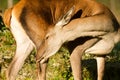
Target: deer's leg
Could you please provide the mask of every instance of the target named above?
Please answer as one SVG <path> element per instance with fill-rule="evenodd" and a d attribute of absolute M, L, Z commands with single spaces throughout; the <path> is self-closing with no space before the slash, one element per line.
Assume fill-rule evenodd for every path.
<path fill-rule="evenodd" d="M 105 56 L 98 56 L 96 57 L 97 63 L 97 73 L 98 75 L 97 80 L 103 80 L 104 73 L 105 63 Z"/>
<path fill-rule="evenodd" d="M 100 39 L 94 38 L 86 41 L 84 41 L 86 42 L 76 47 L 73 51 L 70 57 L 70 60 L 73 73 L 74 79 L 75 80 L 82 80 L 82 77 L 81 72 L 82 74 L 81 65 L 82 55 L 86 49 L 90 47 L 98 41 Z"/>
<path fill-rule="evenodd" d="M 40 57 L 43 56 L 42 52 L 43 54 L 42 50 L 46 47 L 39 47 L 41 48 L 36 51 L 38 51 L 36 56 L 36 60 L 37 70 L 37 80 L 46 80 L 46 71 L 48 60 L 47 60 L 44 62 L 43 63 L 40 61 L 39 60 Z"/>
<path fill-rule="evenodd" d="M 82 55 L 83 51 L 78 48 L 81 46 L 77 46 L 72 53 L 70 57 L 70 60 L 73 74 L 74 78 L 74 80 L 82 80 L 81 72 L 82 73 L 81 67 L 81 63 Z"/>
<path fill-rule="evenodd" d="M 115 44 L 113 39 L 111 35 L 107 34 L 109 35 L 102 36 L 104 37 L 96 43 L 96 44 L 85 51 L 87 53 L 98 55 L 105 55 L 110 53 L 114 47 Z"/>
<path fill-rule="evenodd" d="M 33 45 L 28 41 L 29 42 L 20 43 L 22 44 L 17 44 L 16 54 L 15 55 L 9 67 L 8 66 L 7 75 L 7 80 L 15 80 L 16 76 L 18 72 L 21 68 L 23 65 L 25 60 L 33 49 Z"/>
<path fill-rule="evenodd" d="M 36 63 L 37 65 L 37 77 L 38 75 L 37 80 L 46 80 L 46 74 L 47 62 L 42 63 L 38 62 Z"/>
<path fill-rule="evenodd" d="M 96 43 L 96 44 L 85 51 L 87 53 L 93 54 L 97 55 L 96 60 L 97 60 L 97 64 L 98 76 L 98 80 L 102 80 L 104 72 L 105 60 L 105 55 L 110 53 L 112 50 L 114 46 L 114 40 L 110 37 L 112 36 L 106 35 L 105 38 L 102 39 Z"/>
<path fill-rule="evenodd" d="M 11 21 L 11 31 L 16 41 L 17 48 L 16 49 L 16 53 L 9 67 L 8 68 L 7 72 L 6 73 L 7 80 L 15 80 L 15 78 L 18 72 L 21 68 L 24 63 L 25 60 L 33 49 L 34 47 L 32 42 L 28 37 L 25 32 L 23 28 L 22 30 L 22 27 L 18 20 L 14 17 L 14 16 L 13 14 Z"/>

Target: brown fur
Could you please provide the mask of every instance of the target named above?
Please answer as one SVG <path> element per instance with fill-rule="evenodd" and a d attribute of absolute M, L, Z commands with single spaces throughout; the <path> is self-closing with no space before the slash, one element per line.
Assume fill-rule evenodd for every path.
<path fill-rule="evenodd" d="M 7 27 L 10 27 L 10 22 L 12 15 L 12 8 L 10 8 L 6 10 L 4 14 L 3 19 L 4 22 Z"/>
<path fill-rule="evenodd" d="M 101 56 L 97 56 L 98 72 L 98 80 L 102 80 L 104 71 L 104 64 L 105 60 L 104 59 L 104 55 L 108 54 L 112 49 L 111 46 L 113 47 L 115 43 L 119 42 L 119 34 L 118 32 L 120 27 L 116 19 L 112 13 L 108 8 L 94 0 L 21 0 L 12 8 L 7 10 L 4 15 L 4 21 L 7 26 L 11 26 L 11 30 L 16 40 L 17 44 L 16 54 L 7 71 L 7 80 L 15 80 L 15 78 L 18 72 L 22 66 L 25 60 L 30 53 L 34 46 L 36 48 L 37 52 L 36 60 L 37 60 L 38 75 L 37 79 L 40 80 L 45 80 L 46 76 L 45 77 L 46 70 L 46 66 L 48 58 L 56 53 L 62 45 L 63 44 L 68 41 L 73 41 L 68 43 L 68 45 L 69 49 L 73 49 L 71 51 L 71 55 L 70 59 L 74 77 L 75 80 L 80 80 L 82 79 L 81 72 L 81 57 L 84 52 L 88 49 L 95 46 L 95 44 L 99 44 L 100 41 L 104 41 L 102 42 L 104 43 L 110 40 L 110 49 L 106 50 L 102 54 L 102 51 L 99 51 L 99 54 L 95 53 L 95 55 L 99 55 Z M 68 16 L 69 19 L 69 15 L 66 15 L 73 6 L 74 9 L 71 15 L 70 14 L 70 19 L 67 24 L 64 23 L 65 21 Z M 108 38 L 112 36 L 113 38 L 113 44 L 112 41 Z M 59 23 L 59 22 L 63 20 L 63 22 Z M 13 22 L 10 21 L 15 21 Z"/>

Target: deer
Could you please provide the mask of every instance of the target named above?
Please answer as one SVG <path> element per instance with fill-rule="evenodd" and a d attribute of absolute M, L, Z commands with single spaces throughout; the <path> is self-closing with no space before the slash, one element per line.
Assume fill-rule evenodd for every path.
<path fill-rule="evenodd" d="M 29 56 L 31 51 L 35 48 L 37 53 L 36 54 L 37 77 L 36 79 L 39 80 L 46 80 L 46 74 L 47 64 L 50 57 L 55 54 L 59 50 L 61 46 L 64 46 L 64 43 L 67 43 L 68 49 L 71 53 L 70 57 L 70 61 L 73 74 L 74 80 L 82 80 L 82 69 L 81 71 L 82 56 L 85 52 L 86 55 L 87 53 L 92 54 L 96 56 L 97 66 L 97 73 L 98 75 L 97 80 L 102 80 L 104 75 L 105 63 L 105 57 L 111 52 L 115 45 L 116 44 L 120 41 L 120 28 L 119 24 L 117 20 L 111 11 L 104 5 L 94 0 L 33 0 L 20 0 L 17 4 L 10 8 L 5 11 L 4 16 L 3 18 L 6 25 L 11 31 L 16 41 L 16 46 L 17 46 L 15 55 L 6 72 L 6 76 L 7 80 L 15 80 L 17 74 L 22 67 L 24 63 L 26 58 Z"/>

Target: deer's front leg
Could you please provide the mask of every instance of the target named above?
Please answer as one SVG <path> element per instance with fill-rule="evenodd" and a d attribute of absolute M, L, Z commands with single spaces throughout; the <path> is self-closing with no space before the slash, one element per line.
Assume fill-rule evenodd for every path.
<path fill-rule="evenodd" d="M 78 48 L 81 46 L 77 46 L 72 53 L 70 57 L 70 60 L 73 74 L 74 80 L 82 80 L 82 79 L 81 72 L 82 74 L 81 65 L 82 55 L 83 51 Z"/>
<path fill-rule="evenodd" d="M 74 79 L 75 80 L 82 80 L 82 77 L 81 72 L 82 74 L 81 65 L 82 55 L 86 49 L 87 49 L 93 45 L 98 41 L 100 40 L 96 38 L 92 38 L 94 39 L 88 39 L 90 40 L 85 39 L 85 42 L 82 44 L 81 44 L 74 49 L 70 57 L 70 60 L 72 68 Z"/>
<path fill-rule="evenodd" d="M 97 73 L 98 75 L 97 80 L 103 80 L 104 73 L 105 63 L 105 56 L 98 56 L 96 57 L 97 63 Z"/>
<path fill-rule="evenodd" d="M 114 40 L 114 36 L 112 39 L 112 36 L 108 34 L 104 36 L 102 36 L 104 37 L 100 40 L 94 45 L 85 51 L 87 53 L 93 54 L 97 55 L 96 60 L 97 60 L 97 64 L 98 78 L 97 80 L 102 80 L 104 73 L 105 59 L 105 55 L 109 54 L 112 50 L 115 44 L 113 38 Z"/>

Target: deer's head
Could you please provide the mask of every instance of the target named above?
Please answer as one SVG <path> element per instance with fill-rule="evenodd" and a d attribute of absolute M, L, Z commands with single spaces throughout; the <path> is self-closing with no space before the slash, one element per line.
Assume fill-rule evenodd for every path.
<path fill-rule="evenodd" d="M 63 15 L 63 17 L 59 19 L 59 20 L 55 25 L 55 27 L 50 28 L 47 33 L 43 42 L 39 51 L 40 51 L 40 55 L 41 55 L 38 60 L 39 61 L 42 63 L 48 59 L 48 58 L 56 53 L 65 41 L 64 39 L 63 41 L 64 34 L 63 30 L 62 32 L 63 27 L 69 23 L 73 14 L 74 10 L 74 5 L 67 13 Z"/>

